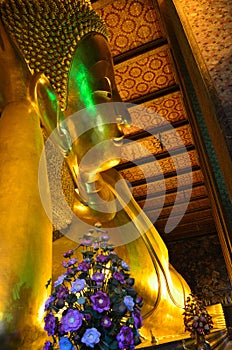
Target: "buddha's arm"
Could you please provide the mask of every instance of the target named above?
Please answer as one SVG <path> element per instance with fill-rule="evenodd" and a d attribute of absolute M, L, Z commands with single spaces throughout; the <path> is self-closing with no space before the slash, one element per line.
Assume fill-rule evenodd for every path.
<path fill-rule="evenodd" d="M 9 40 L 8 36 L 0 20 L 0 85 L 0 111 L 2 111 L 7 104 L 13 102 L 27 99 L 29 79 L 31 75 L 27 67 L 25 62 L 20 57 L 19 53 L 15 49 L 13 45 Z"/>
<path fill-rule="evenodd" d="M 23 332 L 25 337 L 24 328 L 29 332 L 34 327 L 42 330 L 40 323 L 42 319 L 43 304 L 47 297 L 47 292 L 45 285 L 51 276 L 51 256 L 52 228 L 41 203 L 38 187 L 38 168 L 43 147 L 43 141 L 39 117 L 31 102 L 28 94 L 31 75 L 24 62 L 10 42 L 2 25 L 0 23 L 0 85 L 1 107 L 0 130 L 0 215 L 1 229 L 0 262 L 1 266 L 0 277 L 0 340 L 4 330 L 4 339 L 8 337 L 14 350 L 16 346 L 12 332 Z M 28 348 L 24 342 L 23 349 L 31 349 L 31 344 Z M 18 344 L 22 339 L 15 340 Z M 39 349 L 43 346 L 38 342 Z M 36 344 L 33 348 L 37 349 Z"/>

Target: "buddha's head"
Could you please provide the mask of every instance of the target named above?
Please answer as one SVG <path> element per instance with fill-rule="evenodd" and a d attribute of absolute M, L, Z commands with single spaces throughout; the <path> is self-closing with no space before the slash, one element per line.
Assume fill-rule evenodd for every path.
<path fill-rule="evenodd" d="M 14 42 L 27 63 L 32 73 L 37 77 L 43 75 L 36 84 L 39 103 L 42 107 L 42 123 L 48 136 L 57 125 L 57 107 L 60 111 L 59 118 L 68 118 L 83 109 L 86 112 L 80 114 L 79 120 L 77 115 L 72 132 L 76 133 L 77 137 L 72 146 L 79 164 L 89 149 L 95 148 L 96 144 L 105 140 L 112 140 L 111 146 L 106 148 L 99 148 L 97 163 L 102 165 L 97 171 L 102 171 L 117 164 L 119 155 L 118 150 L 118 145 L 122 135 L 120 123 L 129 122 L 129 115 L 122 103 L 110 104 L 110 102 L 120 102 L 120 97 L 115 82 L 113 64 L 107 37 L 107 30 L 105 24 L 96 12 L 92 10 L 90 1 L 84 0 L 43 0 L 39 1 L 35 0 L 2 0 L 0 7 L 0 13 L 5 27 Z M 107 107 L 99 113 L 94 106 L 107 102 Z M 112 162 L 104 161 L 109 158 L 111 153 Z M 81 130 L 85 130 L 83 136 Z"/>

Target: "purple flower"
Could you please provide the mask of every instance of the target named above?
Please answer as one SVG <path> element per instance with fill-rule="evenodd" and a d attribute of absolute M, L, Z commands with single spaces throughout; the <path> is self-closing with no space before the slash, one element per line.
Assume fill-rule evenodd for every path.
<path fill-rule="evenodd" d="M 201 328 L 197 328 L 198 335 L 199 334 L 203 334 L 204 332 L 205 331 Z"/>
<path fill-rule="evenodd" d="M 44 330 L 47 331 L 48 335 L 49 336 L 54 335 L 55 331 L 56 324 L 56 320 L 53 314 L 51 312 L 45 316 L 44 319 L 45 323 Z"/>
<path fill-rule="evenodd" d="M 109 317 L 108 316 L 104 316 L 101 320 L 101 325 L 105 328 L 109 328 L 110 327 L 112 323 Z"/>
<path fill-rule="evenodd" d="M 69 266 L 68 263 L 69 262 L 63 261 L 62 264 L 63 267 L 66 268 Z"/>
<path fill-rule="evenodd" d="M 77 258 L 73 258 L 68 261 L 69 266 L 73 265 L 78 261 Z"/>
<path fill-rule="evenodd" d="M 84 289 L 85 285 L 85 283 L 86 283 L 84 279 L 76 279 L 75 281 L 71 283 L 71 286 L 70 291 L 73 292 L 79 292 Z"/>
<path fill-rule="evenodd" d="M 56 305 L 56 306 L 58 309 L 62 309 L 64 307 L 65 303 L 64 299 L 60 298 L 62 299 L 58 299 Z"/>
<path fill-rule="evenodd" d="M 126 282 L 129 286 L 133 286 L 135 281 L 134 278 L 128 278 L 126 281 Z"/>
<path fill-rule="evenodd" d="M 124 303 L 128 309 L 129 311 L 133 311 L 133 309 L 134 305 L 135 305 L 132 297 L 127 295 L 127 296 L 124 297 Z"/>
<path fill-rule="evenodd" d="M 105 263 L 109 261 L 109 257 L 107 255 L 99 254 L 98 256 L 97 254 L 96 261 L 101 263 Z"/>
<path fill-rule="evenodd" d="M 60 299 L 64 298 L 68 295 L 68 291 L 67 287 L 65 287 L 61 285 L 56 292 L 56 295 L 58 299 Z"/>
<path fill-rule="evenodd" d="M 74 346 L 73 345 L 69 340 L 67 337 L 62 337 L 59 342 L 59 346 L 60 350 L 74 350 Z"/>
<path fill-rule="evenodd" d="M 49 350 L 53 348 L 51 347 L 52 345 L 50 341 L 47 341 L 44 345 L 44 346 L 43 350 Z"/>
<path fill-rule="evenodd" d="M 76 268 L 80 271 L 87 272 L 89 270 L 90 266 L 90 262 L 83 261 L 78 264 L 78 268 Z"/>
<path fill-rule="evenodd" d="M 120 306 L 118 308 L 118 312 L 120 315 L 124 315 L 127 311 L 127 309 L 125 305 L 126 304 L 120 304 Z"/>
<path fill-rule="evenodd" d="M 79 329 L 81 327 L 82 323 L 83 316 L 78 310 L 70 309 L 69 309 L 66 314 L 62 317 L 61 321 L 61 325 L 62 331 L 67 332 L 71 331 L 75 331 Z"/>
<path fill-rule="evenodd" d="M 67 262 L 65 261 L 62 262 L 63 267 L 67 268 L 68 267 L 75 264 L 78 260 L 75 258 L 73 258 L 68 261 Z"/>
<path fill-rule="evenodd" d="M 142 317 L 139 310 L 135 308 L 133 313 L 134 323 L 135 324 L 135 328 L 138 329 L 142 327 Z"/>
<path fill-rule="evenodd" d="M 132 347 L 134 343 L 133 334 L 133 333 L 130 327 L 126 326 L 122 326 L 120 331 L 116 338 L 118 342 L 119 349 L 131 349 L 131 345 Z"/>
<path fill-rule="evenodd" d="M 96 281 L 97 282 L 102 282 L 104 280 L 105 276 L 103 273 L 99 273 L 97 272 L 92 275 L 92 280 Z"/>
<path fill-rule="evenodd" d="M 110 235 L 104 234 L 101 236 L 101 240 L 104 241 L 109 241 L 110 237 L 108 236 Z"/>
<path fill-rule="evenodd" d="M 45 310 L 46 312 L 52 303 L 53 301 L 54 303 L 55 299 L 53 296 L 51 296 L 46 300 L 45 305 L 44 311 Z"/>
<path fill-rule="evenodd" d="M 90 298 L 93 304 L 93 309 L 98 312 L 101 313 L 110 309 L 110 300 L 107 295 L 107 294 L 101 291 L 98 291 L 96 294 L 91 296 Z"/>
<path fill-rule="evenodd" d="M 135 302 L 136 300 L 137 305 L 138 304 L 142 303 L 143 299 L 142 297 L 138 296 L 137 295 Z"/>
<path fill-rule="evenodd" d="M 73 250 L 70 250 L 66 252 L 62 255 L 66 258 L 68 258 L 72 256 L 73 254 Z"/>
<path fill-rule="evenodd" d="M 107 250 L 108 247 L 106 242 L 102 241 L 101 243 L 100 241 L 100 247 L 105 250 Z"/>
<path fill-rule="evenodd" d="M 67 270 L 67 274 L 70 275 L 74 275 L 75 272 L 74 271 L 72 268 L 68 268 Z"/>
<path fill-rule="evenodd" d="M 121 272 L 117 271 L 116 270 L 113 274 L 113 277 L 121 283 L 125 282 L 124 281 L 124 276 Z"/>
<path fill-rule="evenodd" d="M 81 337 L 81 342 L 92 348 L 94 348 L 94 345 L 98 343 L 99 343 L 101 334 L 96 328 L 91 328 L 86 330 L 82 338 Z"/>
<path fill-rule="evenodd" d="M 86 321 L 89 321 L 91 318 L 91 314 L 88 313 L 84 315 Z"/>
<path fill-rule="evenodd" d="M 59 276 L 57 280 L 54 282 L 54 286 L 56 287 L 62 284 L 64 280 L 64 278 L 67 276 L 63 274 L 64 275 Z"/>
<path fill-rule="evenodd" d="M 100 249 L 99 248 L 99 243 L 98 242 L 94 242 L 93 244 L 93 248 L 96 250 Z"/>
<path fill-rule="evenodd" d="M 91 246 L 92 244 L 92 239 L 90 238 L 85 238 L 81 240 L 81 245 L 86 246 Z"/>

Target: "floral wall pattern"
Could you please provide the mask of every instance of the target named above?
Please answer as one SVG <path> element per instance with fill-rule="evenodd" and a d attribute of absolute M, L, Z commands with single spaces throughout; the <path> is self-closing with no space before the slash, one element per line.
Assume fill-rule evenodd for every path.
<path fill-rule="evenodd" d="M 222 106 L 222 112 L 219 118 L 220 123 L 226 138 L 229 149 L 232 155 L 232 83 L 230 77 L 232 69 L 232 54 L 231 45 L 232 19 L 231 15 L 232 11 L 232 2 L 225 0 L 210 1 L 208 0 L 191 0 L 187 1 L 183 0 L 177 0 L 176 3 L 180 3 L 183 9 L 203 58 L 205 62 Z"/>
<path fill-rule="evenodd" d="M 187 281 L 194 294 L 211 304 L 219 303 L 220 302 L 224 303 L 226 295 L 231 295 L 232 291 L 230 283 L 225 266 L 222 262 L 223 260 L 223 256 L 219 240 L 216 234 L 207 236 L 191 238 L 187 240 L 181 240 L 169 243 L 167 241 L 167 245 L 169 249 L 170 261 L 171 263 L 177 270 Z"/>

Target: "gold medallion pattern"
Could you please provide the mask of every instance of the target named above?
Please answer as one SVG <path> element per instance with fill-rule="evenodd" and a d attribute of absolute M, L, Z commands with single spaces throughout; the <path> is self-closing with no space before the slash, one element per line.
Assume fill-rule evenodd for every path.
<path fill-rule="evenodd" d="M 94 3 L 93 6 L 104 20 L 109 29 L 110 41 L 110 45 L 113 57 L 131 49 L 162 37 L 162 32 L 160 27 L 159 14 L 157 9 L 152 0 L 132 0 L 128 1 L 124 0 L 119 0 L 117 1 L 110 1 L 104 6 L 104 1 L 98 1 L 96 5 Z"/>
<path fill-rule="evenodd" d="M 147 53 L 128 60 L 115 66 L 115 76 L 120 95 L 123 101 L 129 101 L 170 86 L 174 85 L 176 82 L 173 71 L 170 54 L 167 46 L 159 50 L 152 50 Z"/>
<path fill-rule="evenodd" d="M 175 189 L 179 186 L 181 188 L 186 187 L 184 188 L 189 187 L 189 188 L 196 185 L 197 184 L 203 184 L 204 180 L 202 174 L 200 170 L 198 170 L 191 173 L 181 174 L 177 177 L 175 176 L 167 178 L 160 180 L 155 180 L 154 182 L 150 182 L 145 184 L 133 187 L 133 196 L 136 198 L 141 197 L 148 194 L 147 193 L 153 194 L 160 193 L 161 193 Z"/>
<path fill-rule="evenodd" d="M 187 155 L 181 154 L 175 155 L 170 158 L 162 159 L 155 161 L 155 156 L 153 161 L 120 171 L 121 175 L 127 180 L 132 183 L 135 181 L 148 180 L 154 177 L 160 177 L 161 180 L 165 175 L 170 174 L 174 174 L 178 171 L 179 172 L 183 171 L 184 169 L 188 169 L 191 173 L 191 167 L 199 166 L 199 163 L 197 155 L 195 151 L 189 151 Z"/>
<path fill-rule="evenodd" d="M 162 134 L 153 135 L 142 139 L 137 141 L 133 141 L 123 144 L 121 155 L 122 159 L 121 163 L 124 163 L 128 160 L 134 161 L 138 159 L 144 158 L 153 155 L 157 155 L 163 153 L 164 151 L 171 152 L 178 149 L 182 149 L 183 154 L 185 150 L 184 146 L 188 146 L 193 144 L 191 133 L 191 129 L 189 125 L 185 125 L 176 129 L 172 128 L 167 131 L 162 132 Z"/>
<path fill-rule="evenodd" d="M 140 105 L 136 105 L 130 108 L 129 110 L 131 117 L 131 124 L 129 128 L 125 127 L 123 131 L 125 135 L 131 135 L 137 133 L 140 129 L 145 130 L 149 130 L 158 127 L 166 125 L 168 123 L 172 124 L 176 122 L 187 120 L 186 112 L 183 105 L 182 98 L 180 92 L 176 92 L 167 95 L 144 103 Z"/>

